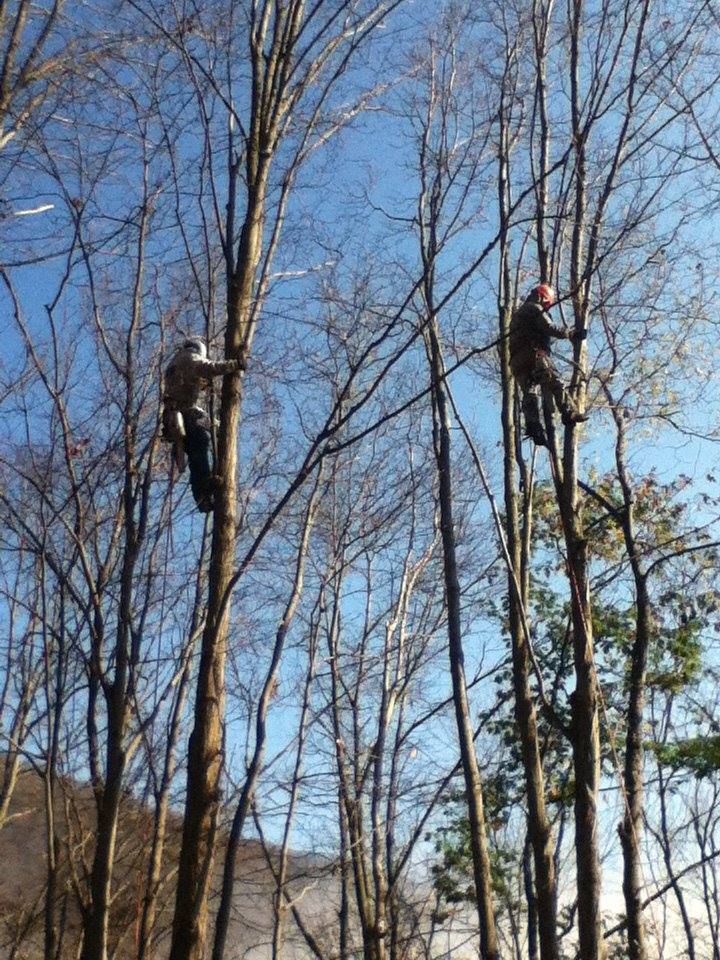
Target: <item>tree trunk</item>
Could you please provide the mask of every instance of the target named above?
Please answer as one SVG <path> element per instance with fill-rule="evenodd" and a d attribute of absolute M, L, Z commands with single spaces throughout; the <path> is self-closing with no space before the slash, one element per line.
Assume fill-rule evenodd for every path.
<path fill-rule="evenodd" d="M 48 752 L 44 775 L 45 797 L 47 875 L 46 883 L 44 919 L 44 960 L 54 960 L 58 954 L 56 912 L 56 902 L 58 897 L 59 843 L 55 810 L 60 728 L 64 703 L 65 639 L 65 598 L 64 587 L 60 583 L 57 642 L 53 665 L 52 648 L 48 631 L 44 629 L 45 681 L 45 696 L 47 711 L 48 735 Z M 45 596 L 44 570 L 43 566 L 43 596 Z"/>
<path fill-rule="evenodd" d="M 170 789 L 175 771 L 175 756 L 181 721 L 185 706 L 190 678 L 191 651 L 195 644 L 196 636 L 198 608 L 196 599 L 189 641 L 190 648 L 187 653 L 187 662 L 181 676 L 171 715 L 160 786 L 155 799 L 156 806 L 153 827 L 153 834 L 148 865 L 146 887 L 138 934 L 138 960 L 144 960 L 152 956 L 155 932 L 155 920 L 162 873 L 162 868 L 166 837 L 167 819 L 170 801 Z"/>
<path fill-rule="evenodd" d="M 108 952 L 108 936 L 112 873 L 114 864 L 115 846 L 123 783 L 128 757 L 125 743 L 128 719 L 128 689 L 130 673 L 130 628 L 132 612 L 133 578 L 137 553 L 136 531 L 133 516 L 132 488 L 133 484 L 131 470 L 126 466 L 126 542 L 121 584 L 121 591 L 115 652 L 115 674 L 112 685 L 106 691 L 108 725 L 105 773 L 103 784 L 96 785 L 97 808 L 96 843 L 90 878 L 90 905 L 84 920 L 84 932 L 81 960 L 106 960 Z"/>
<path fill-rule="evenodd" d="M 146 459 L 142 484 L 137 484 L 139 469 L 136 441 L 140 411 L 137 406 L 135 374 L 135 339 L 142 316 L 142 298 L 145 244 L 150 212 L 148 197 L 148 164 L 144 168 L 145 201 L 142 210 L 138 240 L 132 316 L 125 338 L 123 430 L 124 478 L 122 498 L 123 548 L 114 650 L 114 672 L 111 683 L 106 677 L 102 683 L 99 669 L 102 629 L 97 630 L 94 641 L 98 644 L 92 652 L 91 676 L 95 672 L 105 697 L 107 720 L 106 758 L 104 777 L 99 781 L 97 766 L 92 763 L 97 809 L 97 838 L 90 878 L 90 905 L 84 917 L 81 960 L 106 960 L 108 953 L 108 934 L 115 847 L 125 771 L 131 756 L 127 741 L 133 675 L 139 653 L 133 634 L 136 565 L 147 528 L 148 516 L 148 497 L 157 434 L 153 437 L 144 455 Z M 89 703 L 88 717 L 93 737 L 96 733 L 94 706 Z M 91 756 L 97 759 L 97 746 L 91 743 Z M 91 595 L 97 593 L 97 584 L 91 584 Z"/>
<path fill-rule="evenodd" d="M 216 495 L 208 580 L 209 590 L 206 624 L 203 633 L 194 711 L 194 726 L 189 740 L 186 801 L 170 956 L 172 960 L 202 960 L 207 935 L 208 899 L 220 802 L 225 695 L 224 678 L 232 577 L 234 570 L 237 513 L 236 484 L 238 437 L 242 391 L 242 374 L 240 370 L 224 376 L 222 384 L 216 472 L 221 481 Z M 262 249 L 264 203 L 267 183 L 267 157 L 257 175 L 257 181 L 250 194 L 239 246 L 236 273 L 228 279 L 228 321 L 225 339 L 225 357 L 247 361 L 251 343 L 250 315 L 256 274 Z"/>
<path fill-rule="evenodd" d="M 83 941 L 81 960 L 106 960 L 108 948 L 109 913 L 111 900 L 111 887 L 118 819 L 121 796 L 121 786 L 125 768 L 125 753 L 117 741 L 117 729 L 115 733 L 109 732 L 107 775 L 98 810 L 96 845 L 90 880 L 90 905 L 84 922 Z"/>
<path fill-rule="evenodd" d="M 646 938 L 642 914 L 643 910 L 642 895 L 643 882 L 640 858 L 640 842 L 643 814 L 643 717 L 645 698 L 645 681 L 649 643 L 652 633 L 650 606 L 645 578 L 640 575 L 636 580 L 636 634 L 631 655 L 624 773 L 625 793 L 625 815 L 619 831 L 623 850 L 623 888 L 626 910 L 629 960 L 647 960 Z"/>
<path fill-rule="evenodd" d="M 521 561 L 521 534 L 517 509 L 517 495 L 515 483 L 513 403 L 511 383 L 503 398 L 503 423 L 505 434 L 505 501 L 508 532 L 508 546 L 514 574 L 508 577 L 509 601 L 509 627 L 511 635 L 515 716 L 522 752 L 528 810 L 528 828 L 534 859 L 541 960 L 557 960 L 559 953 L 556 925 L 557 909 L 557 896 L 552 833 L 545 805 L 544 782 L 536 712 L 530 681 L 531 662 L 523 625 L 523 598 L 517 596 L 516 585 L 521 584 L 524 578 Z"/>
<path fill-rule="evenodd" d="M 523 850 L 523 883 L 527 907 L 527 944 L 528 960 L 538 960 L 538 924 L 537 901 L 534 888 L 532 866 L 532 844 L 528 835 Z"/>
<path fill-rule="evenodd" d="M 698 960 L 693 923 L 688 908 L 682 886 L 679 881 L 672 860 L 672 842 L 668 826 L 667 813 L 667 800 L 668 786 L 666 782 L 662 764 L 657 763 L 657 779 L 660 804 L 660 837 L 666 871 L 674 894 L 676 898 L 686 939 L 686 951 L 688 960 Z"/>
<path fill-rule="evenodd" d="M 306 91 L 315 84 L 328 58 L 352 35 L 348 25 L 333 37 L 337 13 L 331 13 L 322 27 L 313 22 L 299 52 L 297 48 L 300 37 L 324 5 L 307 6 L 303 0 L 255 5 L 248 21 L 247 48 L 250 75 L 246 127 L 242 132 L 242 142 L 234 143 L 234 117 L 229 124 L 227 204 L 223 239 L 227 285 L 226 358 L 238 358 L 243 368 L 249 359 L 263 292 L 267 289 L 267 272 L 262 275 L 257 303 L 256 282 L 262 254 L 270 166 L 293 112 Z M 224 712 L 224 673 L 236 543 L 236 471 L 243 378 L 241 370 L 223 377 L 216 471 L 221 484 L 216 495 L 209 573 L 207 620 L 202 639 L 193 728 L 189 745 L 186 803 L 170 956 L 171 960 L 202 960 L 207 932 L 208 900 L 220 801 Z M 308 139 L 318 120 L 319 106 L 299 121 L 306 124 L 299 149 L 286 172 L 264 269 L 268 266 L 280 230 L 289 186 L 305 156 Z M 359 39 L 380 23 L 381 7 L 356 20 L 357 33 L 342 63 L 343 70 Z M 245 213 L 235 256 L 235 223 L 241 161 L 244 165 Z M 340 67 L 322 82 L 320 104 L 341 72 Z"/>
<path fill-rule="evenodd" d="M 436 321 L 433 316 L 427 326 L 427 340 L 430 363 L 434 412 L 434 443 L 439 485 L 440 522 L 443 547 L 443 562 L 448 618 L 448 648 L 455 714 L 467 797 L 475 887 L 480 928 L 480 954 L 483 960 L 500 960 L 493 903 L 491 870 L 484 813 L 482 783 L 475 747 L 466 686 L 460 607 L 460 590 L 457 568 L 453 511 L 453 498 L 451 465 L 449 404 L 444 384 L 444 373 Z"/>
<path fill-rule="evenodd" d="M 340 828 L 344 838 L 344 848 L 341 853 L 351 868 L 357 908 L 363 942 L 363 960 L 385 960 L 387 955 L 384 932 L 377 927 L 377 908 L 374 900 L 372 882 L 372 864 L 368 862 L 368 849 L 363 818 L 362 797 L 357 795 L 353 785 L 358 781 L 349 774 L 341 717 L 340 700 L 342 686 L 339 661 L 340 612 L 343 557 L 339 565 L 339 572 L 335 580 L 331 623 L 328 632 L 328 657 L 330 669 L 332 696 L 331 708 L 338 780 Z M 341 906 L 341 944 L 344 930 L 347 937 L 347 913 L 343 916 L 343 910 L 348 911 L 346 888 L 350 884 L 343 880 L 343 900 Z M 342 947 L 347 950 L 347 940 Z"/>
<path fill-rule="evenodd" d="M 575 793 L 574 808 L 580 954 L 590 960 L 601 960 L 605 955 L 600 913 L 601 874 L 597 830 L 598 821 L 597 806 L 600 776 L 600 747 L 597 682 L 595 672 L 586 543 L 580 536 L 576 511 L 578 502 L 573 498 L 571 518 L 565 514 L 568 572 L 570 578 L 576 688 L 571 696 Z"/>
<path fill-rule="evenodd" d="M 212 956 L 214 960 L 222 960 L 226 945 L 234 888 L 236 859 L 245 822 L 253 800 L 263 761 L 266 743 L 268 712 L 273 695 L 288 632 L 302 595 L 305 565 L 321 482 L 319 473 L 308 505 L 295 565 L 295 573 L 290 595 L 277 630 L 270 662 L 256 712 L 254 752 L 248 769 L 231 827 L 226 850 L 221 894 L 217 915 Z"/>
<path fill-rule="evenodd" d="M 298 728 L 298 739 L 291 783 L 291 789 L 288 807 L 279 854 L 279 860 L 274 901 L 274 917 L 272 943 L 272 960 L 282 960 L 283 949 L 285 940 L 285 924 L 287 909 L 285 898 L 288 873 L 290 845 L 294 823 L 296 808 L 299 801 L 303 769 L 304 753 L 308 730 L 312 699 L 312 689 L 315 678 L 317 647 L 317 628 L 319 624 L 315 620 L 315 625 L 311 630 L 309 642 L 308 667 L 303 689 L 302 705 Z M 340 870 L 344 872 L 344 863 L 342 859 L 343 833 L 341 831 L 341 859 Z M 339 938 L 341 949 L 343 944 L 343 932 L 341 927 Z M 345 959 L 341 951 L 341 960 Z"/>
<path fill-rule="evenodd" d="M 654 631 L 653 614 L 648 592 L 647 575 L 642 569 L 641 556 L 636 540 L 634 513 L 634 495 L 626 467 L 626 444 L 624 411 L 619 408 L 606 387 L 610 409 L 616 424 L 617 436 L 615 448 L 616 467 L 623 497 L 623 508 L 621 525 L 635 585 L 635 635 L 630 658 L 626 740 L 624 769 L 625 807 L 623 820 L 619 830 L 623 853 L 623 892 L 625 897 L 629 960 L 647 960 L 647 952 L 642 899 L 643 878 L 640 857 L 640 838 L 643 826 L 643 767 L 644 763 L 643 732 L 646 675 L 649 647 Z"/>
<path fill-rule="evenodd" d="M 531 662 L 526 633 L 527 624 L 526 613 L 529 588 L 527 562 L 523 548 L 524 535 L 529 539 L 529 529 L 523 530 L 518 509 L 515 406 L 514 381 L 511 373 L 508 336 L 511 316 L 511 287 L 506 232 L 508 219 L 507 170 L 509 146 L 506 125 L 501 121 L 501 143 L 498 188 L 502 227 L 501 248 L 500 358 L 501 362 L 504 489 L 508 555 L 512 569 L 508 571 L 509 623 L 512 650 L 514 701 L 515 716 L 521 745 L 528 807 L 528 830 L 534 858 L 537 907 L 536 911 L 542 960 L 559 960 L 559 947 L 557 937 L 557 886 L 551 830 L 545 803 L 545 788 L 536 712 L 530 681 Z M 532 503 L 527 500 L 528 514 Z"/>
<path fill-rule="evenodd" d="M 565 427 L 561 477 L 555 462 L 554 473 L 567 557 L 567 573 L 570 586 L 576 687 L 571 697 L 575 788 L 574 804 L 579 946 L 583 960 L 603 960 L 605 952 L 600 913 L 601 876 L 599 851 L 597 802 L 600 778 L 600 747 L 597 679 L 595 670 L 587 543 L 583 525 L 581 500 L 578 496 L 578 428 L 574 426 Z M 588 180 L 585 132 L 583 128 L 580 60 L 582 41 L 583 0 L 573 0 L 570 16 L 570 54 L 571 62 L 570 91 L 575 170 L 574 216 L 570 263 L 572 302 L 576 331 L 586 331 L 589 301 L 589 280 L 584 274 L 584 246 Z M 579 408 L 583 410 L 586 388 L 587 353 L 584 339 L 575 342 L 571 389 Z"/>

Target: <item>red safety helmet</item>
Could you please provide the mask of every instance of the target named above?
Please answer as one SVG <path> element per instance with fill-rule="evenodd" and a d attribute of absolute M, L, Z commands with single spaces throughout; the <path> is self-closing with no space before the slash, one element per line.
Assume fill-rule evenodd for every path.
<path fill-rule="evenodd" d="M 556 302 L 556 295 L 552 285 L 545 283 L 541 283 L 533 288 L 529 294 L 539 300 L 542 305 L 545 309 L 551 308 Z"/>

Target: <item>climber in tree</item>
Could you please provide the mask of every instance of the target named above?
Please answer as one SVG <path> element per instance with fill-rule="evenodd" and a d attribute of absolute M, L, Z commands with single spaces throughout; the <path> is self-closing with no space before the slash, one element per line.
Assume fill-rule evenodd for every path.
<path fill-rule="evenodd" d="M 525 420 L 527 435 L 538 445 L 547 445 L 541 414 L 540 397 L 538 391 L 548 391 L 555 401 L 560 411 L 563 424 L 586 421 L 588 416 L 580 413 L 553 365 L 551 357 L 551 342 L 552 338 L 574 340 L 577 333 L 553 325 L 547 313 L 556 302 L 554 290 L 549 284 L 541 283 L 533 288 L 521 306 L 515 311 L 510 324 L 509 339 L 510 367 L 522 393 L 522 408 Z"/>
<path fill-rule="evenodd" d="M 207 414 L 199 402 L 201 393 L 213 378 L 236 371 L 241 366 L 238 360 L 211 361 L 207 357 L 207 351 L 204 341 L 198 337 L 185 340 L 172 358 L 165 371 L 163 399 L 163 440 L 173 443 L 175 460 L 181 473 L 184 468 L 184 456 L 186 456 L 190 472 L 190 484 L 197 507 L 202 513 L 210 512 L 214 506 L 214 496 L 218 481 L 213 472 L 211 424 Z"/>

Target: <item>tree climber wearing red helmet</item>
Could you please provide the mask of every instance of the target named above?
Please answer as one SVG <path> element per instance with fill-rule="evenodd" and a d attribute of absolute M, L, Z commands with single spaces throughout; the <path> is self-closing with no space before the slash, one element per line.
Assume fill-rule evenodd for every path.
<path fill-rule="evenodd" d="M 563 423 L 583 422 L 588 417 L 580 413 L 553 365 L 551 358 L 551 339 L 574 339 L 575 332 L 553 325 L 547 313 L 556 301 L 555 292 L 549 284 L 541 283 L 532 289 L 524 302 L 515 312 L 510 323 L 509 344 L 511 370 L 522 392 L 522 407 L 528 436 L 538 445 L 546 446 L 547 442 L 541 416 L 540 400 L 536 387 L 549 391 L 559 408 Z"/>

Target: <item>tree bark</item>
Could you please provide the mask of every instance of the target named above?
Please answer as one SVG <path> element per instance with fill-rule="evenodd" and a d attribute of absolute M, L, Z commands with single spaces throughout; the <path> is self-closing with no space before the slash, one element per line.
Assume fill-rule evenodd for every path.
<path fill-rule="evenodd" d="M 341 591 L 343 580 L 344 554 L 341 548 L 339 552 L 338 571 L 333 582 L 333 600 L 331 621 L 328 631 L 328 655 L 330 670 L 332 698 L 331 708 L 338 784 L 340 827 L 344 845 L 341 855 L 351 868 L 363 944 L 363 960 L 387 960 L 385 933 L 377 924 L 377 907 L 374 900 L 372 880 L 372 865 L 369 861 L 363 814 L 363 801 L 354 788 L 360 782 L 356 772 L 351 776 L 344 737 L 341 713 L 340 639 L 340 618 Z M 343 898 L 341 909 L 341 939 L 348 934 L 347 913 L 349 906 L 346 893 L 347 882 L 343 876 Z M 356 752 L 360 744 L 356 737 Z M 358 722 L 355 715 L 352 722 Z"/>
<path fill-rule="evenodd" d="M 65 598 L 63 585 L 59 584 L 57 647 L 53 654 L 50 632 L 44 623 L 45 691 L 48 733 L 48 748 L 44 774 L 46 833 L 46 853 L 47 863 L 44 920 L 44 960 L 55 960 L 57 955 L 58 925 L 56 921 L 56 903 L 58 896 L 59 864 L 59 852 L 60 844 L 56 821 L 56 802 L 57 768 L 60 744 L 59 739 L 64 700 L 64 682 L 66 643 L 65 632 Z M 46 589 L 44 564 L 42 564 L 43 594 L 43 620 L 47 613 L 45 602 Z"/>
<path fill-rule="evenodd" d="M 227 287 L 227 323 L 225 337 L 225 358 L 238 358 L 242 369 L 224 377 L 221 391 L 216 472 L 221 484 L 216 496 L 209 572 L 207 623 L 203 633 L 193 727 L 189 745 L 186 802 L 170 960 L 202 960 L 207 932 L 208 902 L 221 790 L 225 661 L 236 546 L 236 469 L 244 368 L 249 359 L 263 293 L 267 288 L 267 270 L 281 227 L 289 186 L 308 151 L 308 137 L 319 121 L 318 112 L 334 81 L 341 75 L 358 43 L 375 28 L 389 8 L 381 3 L 355 21 L 336 25 L 337 12 L 330 12 L 324 23 L 316 22 L 324 4 L 308 5 L 302 0 L 285 3 L 253 3 L 248 24 L 248 55 L 251 74 L 247 124 L 241 144 L 234 144 L 234 116 L 229 124 L 227 200 L 224 243 Z M 319 103 L 303 117 L 302 147 L 286 169 L 272 235 L 263 261 L 264 231 L 270 166 L 301 97 L 316 83 L 320 89 Z M 236 253 L 234 234 L 241 157 L 244 163 L 245 210 Z M 345 43 L 347 52 L 330 76 L 318 81 L 325 63 Z M 305 31 L 307 45 L 298 44 Z"/>

